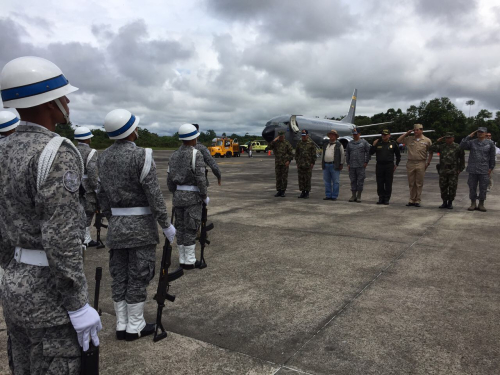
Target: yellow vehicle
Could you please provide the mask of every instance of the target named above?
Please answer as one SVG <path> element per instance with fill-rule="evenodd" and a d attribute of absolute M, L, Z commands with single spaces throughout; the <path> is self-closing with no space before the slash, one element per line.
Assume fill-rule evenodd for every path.
<path fill-rule="evenodd" d="M 216 158 L 221 157 L 240 157 L 240 149 L 239 144 L 237 139 L 233 139 L 225 137 L 217 137 L 212 140 L 212 145 L 208 148 L 212 156 Z"/>

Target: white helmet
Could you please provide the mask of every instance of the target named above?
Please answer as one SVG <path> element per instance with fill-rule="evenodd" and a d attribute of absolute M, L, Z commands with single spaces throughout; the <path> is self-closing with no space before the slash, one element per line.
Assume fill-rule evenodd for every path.
<path fill-rule="evenodd" d="M 179 139 L 183 141 L 191 140 L 197 138 L 200 134 L 199 132 L 193 124 L 186 123 L 186 124 L 181 125 L 178 132 L 179 136 Z"/>
<path fill-rule="evenodd" d="M 85 140 L 89 139 L 93 137 L 93 135 L 90 130 L 86 127 L 77 127 L 77 128 L 74 132 L 74 136 L 75 140 L 79 141 L 80 140 Z"/>
<path fill-rule="evenodd" d="M 0 133 L 7 132 L 11 130 L 16 128 L 19 124 L 20 123 L 20 119 L 13 113 L 8 111 L 0 111 Z"/>
<path fill-rule="evenodd" d="M 15 59 L 7 63 L 4 67 L 0 75 L 0 80 L 1 94 L 4 107 L 9 108 L 28 108 L 32 107 L 55 100 L 79 89 L 72 86 L 64 76 L 61 70 L 53 63 L 46 59 L 30 56 Z"/>
<path fill-rule="evenodd" d="M 108 113 L 105 118 L 104 126 L 107 133 L 110 139 L 123 139 L 129 136 L 137 127 L 139 123 L 140 119 L 138 116 L 134 116 L 132 113 L 127 110 L 123 109 L 117 109 Z"/>

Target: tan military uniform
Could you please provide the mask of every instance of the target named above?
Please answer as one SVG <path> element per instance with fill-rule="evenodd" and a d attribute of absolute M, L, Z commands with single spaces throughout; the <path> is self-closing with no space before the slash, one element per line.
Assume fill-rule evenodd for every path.
<path fill-rule="evenodd" d="M 432 141 L 428 138 L 422 135 L 419 139 L 414 136 L 410 136 L 403 138 L 403 144 L 407 146 L 408 160 L 406 165 L 410 192 L 410 196 L 409 203 L 420 203 L 421 199 L 420 199 L 422 191 L 427 157 Z"/>

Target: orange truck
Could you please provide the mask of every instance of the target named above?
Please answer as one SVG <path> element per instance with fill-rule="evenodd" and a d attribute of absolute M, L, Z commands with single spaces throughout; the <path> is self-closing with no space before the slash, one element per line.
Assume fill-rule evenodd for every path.
<path fill-rule="evenodd" d="M 221 157 L 240 157 L 240 149 L 239 144 L 237 139 L 233 139 L 226 137 L 217 137 L 212 140 L 212 145 L 208 148 L 212 156 L 216 158 Z"/>

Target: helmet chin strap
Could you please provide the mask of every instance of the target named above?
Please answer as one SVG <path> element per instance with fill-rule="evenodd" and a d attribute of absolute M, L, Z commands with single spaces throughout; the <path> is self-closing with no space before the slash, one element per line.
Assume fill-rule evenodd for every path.
<path fill-rule="evenodd" d="M 61 99 L 55 99 L 55 102 L 58 107 L 62 113 L 66 121 L 66 124 L 71 124 L 70 118 L 68 113 L 65 109 L 60 100 Z"/>

